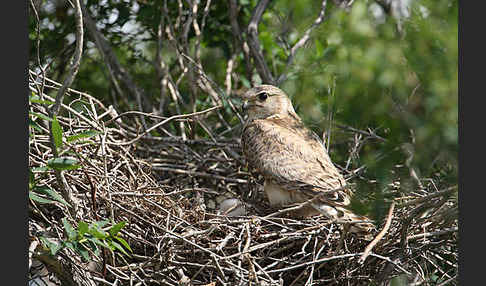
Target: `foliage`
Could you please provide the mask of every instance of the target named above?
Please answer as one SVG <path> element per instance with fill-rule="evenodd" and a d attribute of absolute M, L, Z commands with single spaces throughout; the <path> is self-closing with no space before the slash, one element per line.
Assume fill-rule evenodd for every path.
<path fill-rule="evenodd" d="M 411 186 L 401 190 L 407 194 L 413 186 L 409 175 L 401 173 L 397 176 L 389 173 L 396 165 L 405 164 L 416 171 L 419 177 L 441 179 L 445 185 L 457 182 L 458 136 L 458 49 L 457 17 L 458 1 L 432 1 L 412 1 L 410 18 L 404 20 L 402 31 L 397 28 L 397 19 L 386 15 L 381 23 L 372 16 L 371 9 L 379 9 L 373 1 L 360 1 L 354 4 L 349 12 L 339 9 L 328 10 L 327 19 L 316 31 L 313 43 L 297 57 L 289 78 L 282 87 L 291 93 L 305 120 L 320 134 L 328 129 L 330 114 L 334 123 L 351 126 L 361 130 L 371 129 L 388 141 L 367 143 L 352 163 L 352 169 L 366 165 L 368 176 L 375 177 L 381 185 L 369 191 L 375 193 L 381 189 L 385 189 L 387 184 L 400 178 L 404 186 Z M 331 156 L 343 163 L 346 150 L 352 148 L 341 130 L 332 130 L 330 139 L 333 146 Z M 316 12 L 307 2 L 299 9 L 293 9 L 291 14 L 294 19 L 311 19 Z M 287 34 L 290 42 L 294 33 L 299 33 L 299 24 Z M 290 7 L 301 5 L 296 3 L 290 4 L 279 1 L 279 5 Z M 281 66 L 283 62 L 276 56 L 269 59 Z M 273 51 L 279 50 L 274 43 Z"/>
<path fill-rule="evenodd" d="M 112 105 L 118 113 L 136 110 L 166 118 L 222 105 L 222 109 L 193 120 L 172 121 L 151 131 L 150 135 L 163 138 L 168 134 L 179 139 L 223 141 L 238 138 L 241 124 L 237 108 L 237 96 L 247 88 L 264 81 L 254 53 L 260 53 L 274 79 L 284 79 L 278 83 L 292 98 L 297 111 L 309 127 L 326 140 L 332 159 L 345 175 L 357 185 L 357 194 L 352 203 L 353 210 L 371 216 L 381 223 L 391 200 L 433 189 L 442 190 L 458 184 L 458 0 L 394 1 L 410 4 L 409 9 L 397 10 L 387 1 L 310 1 L 269 1 L 258 25 L 259 52 L 247 45 L 252 39 L 247 29 L 255 10 L 265 0 L 195 1 L 99 1 L 87 0 L 86 7 L 119 64 L 121 69 L 110 63 L 111 58 L 99 47 L 93 32 L 86 29 L 81 66 L 71 88 L 92 95 L 104 105 Z M 32 1 L 29 17 L 29 69 L 62 83 L 74 49 L 75 15 L 68 1 Z M 49 108 L 55 101 L 42 96 L 42 92 L 30 96 L 29 121 L 30 137 L 46 132 L 45 121 L 52 124 L 52 143 L 60 157 L 45 159 L 43 165 L 30 168 L 29 198 L 38 203 L 60 203 L 61 208 L 71 206 L 57 189 L 35 183 L 52 171 L 76 171 L 83 165 L 75 148 L 102 134 L 101 129 L 66 130 L 62 123 L 68 111 L 61 109 L 60 115 L 48 116 L 39 107 Z M 122 251 L 117 243 L 126 244 L 108 232 L 101 235 L 101 226 L 80 221 L 75 231 L 65 223 L 69 243 L 62 246 L 75 247 L 84 258 L 87 250 L 99 245 Z M 146 128 L 159 122 L 157 118 L 126 116 L 123 121 L 134 128 Z M 80 99 L 74 100 L 72 94 L 65 97 L 65 103 L 81 114 L 91 114 L 88 104 Z M 313 27 L 324 2 L 325 8 L 322 23 Z M 303 45 L 293 50 L 308 31 L 310 38 Z M 131 88 L 132 83 L 142 92 L 140 100 Z M 44 93 L 55 98 L 55 90 L 50 87 Z M 239 25 L 240 33 L 235 32 L 234 23 Z"/>
<path fill-rule="evenodd" d="M 369 163 L 369 171 L 381 177 L 385 176 L 384 171 L 403 159 L 403 151 L 387 153 L 391 159 L 376 163 L 376 158 L 404 143 L 410 143 L 413 155 L 411 163 L 423 177 L 429 177 L 445 168 L 453 181 L 457 179 L 458 122 L 457 117 L 458 36 L 457 27 L 458 2 L 450 0 L 439 1 L 412 1 L 409 18 L 402 20 L 401 33 L 397 27 L 397 19 L 384 13 L 374 1 L 358 1 L 348 11 L 338 8 L 329 1 L 324 22 L 312 33 L 313 37 L 302 51 L 297 54 L 294 64 L 289 67 L 289 78 L 281 85 L 291 95 L 304 119 L 320 134 L 328 128 L 329 113 L 335 122 L 361 129 L 371 128 L 387 139 L 387 144 L 369 144 L 363 150 L 359 160 L 352 161 L 354 167 Z M 100 32 L 111 42 L 120 61 L 134 77 L 136 81 L 146 92 L 150 105 L 157 106 L 160 90 L 152 63 L 155 57 L 158 26 L 164 1 L 121 2 L 117 1 L 88 1 L 88 7 L 96 21 L 100 23 Z M 270 4 L 259 26 L 259 36 L 266 59 L 276 76 L 287 71 L 286 55 L 315 17 L 321 5 L 315 1 L 279 1 Z M 201 56 L 205 71 L 216 82 L 224 82 L 226 61 L 238 49 L 232 38 L 227 12 L 228 3 L 211 3 L 206 26 L 201 37 Z M 62 52 L 72 46 L 73 30 L 71 9 L 51 4 L 38 11 L 44 20 L 40 29 L 41 63 L 52 62 L 48 70 L 50 77 L 61 78 L 67 59 Z M 90 41 L 86 41 L 85 54 L 77 80 L 73 87 L 97 94 L 103 101 L 135 109 L 134 98 L 120 98 L 115 95 L 102 59 Z M 182 73 L 177 67 L 177 54 L 171 42 L 164 42 L 161 53 L 169 65 L 173 79 Z M 337 129 L 331 140 L 333 155 L 340 161 L 347 147 Z M 256 1 L 240 1 L 241 8 L 238 19 L 243 27 L 247 24 Z M 36 19 L 30 16 L 31 66 L 36 66 Z M 234 84 L 247 86 L 244 60 L 240 51 L 235 72 L 240 76 Z M 176 1 L 168 1 L 167 22 L 178 16 Z M 186 77 L 181 81 L 182 99 L 189 101 L 189 84 Z M 191 28 L 187 38 L 193 50 L 196 36 Z M 199 92 L 198 102 L 204 103 L 208 98 Z M 373 17 L 375 9 L 381 11 L 381 16 Z M 176 35 L 180 36 L 183 27 L 179 25 Z M 59 41 L 70 42 L 70 45 L 59 45 Z"/>
<path fill-rule="evenodd" d="M 58 252 L 64 248 L 69 248 L 82 257 L 85 261 L 89 261 L 91 255 L 100 256 L 100 247 L 109 249 L 113 251 L 117 250 L 126 255 L 130 255 L 127 251 L 133 252 L 132 251 L 129 245 L 123 238 L 118 235 L 119 231 L 125 226 L 126 222 L 121 222 L 111 226 L 108 231 L 102 230 L 108 223 L 108 221 L 96 221 L 90 224 L 80 220 L 76 229 L 64 218 L 61 220 L 68 238 L 58 243 L 51 242 L 48 238 L 41 236 L 40 239 L 51 255 L 55 256 Z"/>
<path fill-rule="evenodd" d="M 47 251 L 53 256 L 59 255 L 58 252 L 65 248 L 70 249 L 80 256 L 85 261 L 91 261 L 91 255 L 99 257 L 101 247 L 120 252 L 126 255 L 130 255 L 127 251 L 133 252 L 129 245 L 119 234 L 120 230 L 126 225 L 126 222 L 122 221 L 109 227 L 105 230 L 109 222 L 105 220 L 103 221 L 95 221 L 90 224 L 81 220 L 76 230 L 64 216 L 61 220 L 67 238 L 57 243 L 52 241 L 52 237 L 42 236 L 38 237 Z M 42 179 L 54 171 L 64 171 L 75 170 L 81 168 L 80 162 L 76 158 L 68 156 L 58 156 L 47 160 L 45 166 L 39 166 L 29 167 L 29 198 L 35 204 L 43 204 L 56 205 L 57 202 L 64 207 L 70 208 L 74 207 L 66 200 L 66 198 L 53 188 L 43 182 L 39 183 Z M 29 128 L 31 132 L 28 136 L 32 139 L 38 136 L 47 136 L 47 130 L 42 128 L 43 125 L 42 120 L 52 123 L 54 148 L 56 148 L 57 154 L 63 152 L 68 154 L 77 155 L 77 153 L 69 151 L 69 146 L 64 145 L 63 140 L 73 145 L 86 143 L 86 141 L 80 141 L 80 139 L 87 139 L 100 133 L 95 130 L 86 130 L 66 137 L 59 120 L 56 116 L 50 117 L 40 112 L 29 111 Z M 54 102 L 50 100 L 41 100 L 34 91 L 32 94 L 29 98 L 30 105 L 41 109 L 47 106 L 51 106 Z"/>

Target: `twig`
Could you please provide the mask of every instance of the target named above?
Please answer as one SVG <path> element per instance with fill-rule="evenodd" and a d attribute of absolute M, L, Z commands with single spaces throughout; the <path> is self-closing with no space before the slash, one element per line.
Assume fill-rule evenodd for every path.
<path fill-rule="evenodd" d="M 425 202 L 437 197 L 444 196 L 448 195 L 454 191 L 457 190 L 458 186 L 457 185 L 455 186 L 449 187 L 446 189 L 442 191 L 432 193 L 432 194 L 426 196 L 401 204 L 402 207 L 407 206 L 416 205 L 420 203 Z"/>
<path fill-rule="evenodd" d="M 364 253 L 354 253 L 350 254 L 346 254 L 323 258 L 312 261 L 307 262 L 292 266 L 278 269 L 274 270 L 266 271 L 269 273 L 275 273 L 287 271 L 314 264 L 318 263 L 325 262 L 337 259 L 342 259 L 352 257 L 360 256 Z M 410 275 L 411 273 L 405 269 L 389 259 L 390 258 L 386 257 L 372 253 L 370 255 L 387 261 L 391 263 L 405 273 Z"/>
<path fill-rule="evenodd" d="M 239 120 L 242 124 L 244 122 L 243 118 L 239 113 L 233 103 L 229 97 L 229 94 L 226 94 L 219 85 L 215 82 L 211 78 L 207 76 L 203 69 L 201 65 L 195 65 L 195 68 L 199 71 L 199 75 L 204 81 L 208 82 L 213 85 L 210 86 L 206 84 L 204 86 L 205 90 L 210 93 L 213 97 L 213 98 L 217 97 L 215 95 L 219 96 L 219 99 L 215 99 L 218 103 L 219 105 L 221 101 L 225 100 L 228 104 L 232 110 L 234 114 L 238 117 Z M 194 63 L 194 60 L 192 59 L 187 55 L 183 53 L 180 54 L 189 61 Z M 215 92 L 212 87 L 213 86 L 219 91 Z M 221 118 L 223 123 L 225 123 L 224 119 Z M 229 128 L 229 124 L 224 124 L 228 125 Z"/>
<path fill-rule="evenodd" d="M 219 274 L 224 281 L 228 280 L 227 279 L 225 274 L 221 267 L 221 266 L 218 261 L 218 259 L 214 256 L 212 254 L 211 258 L 215 266 L 218 271 Z"/>
<path fill-rule="evenodd" d="M 114 117 L 107 121 L 106 125 L 107 124 L 112 123 L 110 122 L 115 121 L 121 117 L 126 115 L 135 114 L 141 115 L 154 118 L 161 119 L 167 119 L 167 117 L 160 116 L 155 114 L 138 111 L 126 111 Z"/>
<path fill-rule="evenodd" d="M 136 217 L 158 229 L 170 235 L 182 240 L 187 243 L 201 250 L 217 257 L 218 258 L 222 258 L 221 256 L 187 239 L 180 235 L 169 230 L 167 230 L 157 225 L 155 225 L 149 221 L 139 216 L 135 213 L 125 208 L 119 204 L 115 202 L 112 203 L 122 210 L 135 216 Z"/>
<path fill-rule="evenodd" d="M 76 39 L 76 43 L 75 50 L 69 70 L 63 84 L 59 90 L 55 99 L 55 103 L 52 107 L 50 111 L 51 115 L 57 115 L 61 106 L 66 90 L 70 87 L 79 69 L 81 57 L 83 50 L 83 16 L 82 14 L 79 0 L 73 0 L 74 4 L 75 21 L 76 29 L 76 34 L 75 32 Z"/>
<path fill-rule="evenodd" d="M 53 118 L 57 116 L 64 98 L 66 91 L 71 85 L 75 78 L 78 71 L 83 50 L 83 22 L 81 9 L 79 0 L 74 0 L 74 9 L 76 30 L 75 34 L 76 40 L 76 44 L 75 51 L 71 59 L 71 63 L 66 77 L 56 96 L 54 105 L 49 110 L 49 115 Z M 68 207 L 70 214 L 74 217 L 76 216 L 78 207 L 73 198 L 72 191 L 64 176 L 63 171 L 55 170 L 55 173 L 58 183 L 61 187 L 61 193 L 63 197 L 72 207 Z M 59 157 L 57 147 L 54 141 L 54 135 L 52 126 L 52 122 L 50 122 L 49 127 L 50 144 L 54 157 Z"/>
<path fill-rule="evenodd" d="M 457 279 L 457 274 L 447 280 L 437 285 L 438 286 L 443 286 L 447 285 L 451 282 Z"/>
<path fill-rule="evenodd" d="M 268 247 L 272 245 L 277 244 L 285 240 L 287 240 L 290 238 L 288 237 L 284 237 L 273 241 L 268 242 L 259 244 L 248 248 L 247 250 L 244 250 L 238 253 L 226 256 L 220 258 L 226 260 L 231 258 L 243 256 L 248 253 L 250 253 L 254 251 Z"/>
<path fill-rule="evenodd" d="M 28 251 L 29 265 L 28 267 L 29 271 L 32 266 L 32 257 L 34 253 L 35 250 L 39 244 L 39 243 L 38 239 L 34 238 L 31 242 L 29 246 Z"/>
<path fill-rule="evenodd" d="M 349 126 L 343 125 L 338 123 L 334 123 L 334 125 L 335 125 L 339 128 L 364 135 L 384 142 L 388 141 L 386 139 L 373 133 L 367 132 L 368 131 L 359 130 Z"/>
<path fill-rule="evenodd" d="M 115 145 L 123 146 L 126 145 L 130 145 L 137 141 L 145 135 L 149 133 L 153 130 L 173 120 L 178 119 L 191 117 L 198 116 L 205 113 L 221 108 L 221 106 L 215 106 L 202 111 L 186 114 L 175 115 L 168 118 L 160 122 L 145 130 L 145 131 L 135 138 L 129 141 L 121 143 L 116 143 Z M 112 119 L 108 121 L 105 123 L 108 124 L 114 119 Z"/>
<path fill-rule="evenodd" d="M 414 235 L 408 236 L 407 239 L 408 241 L 413 240 L 429 237 L 434 236 L 439 236 L 450 233 L 456 232 L 458 231 L 458 227 L 454 227 L 450 228 L 438 231 L 422 233 Z"/>
<path fill-rule="evenodd" d="M 106 108 L 103 103 L 98 99 L 89 94 L 71 88 L 67 88 L 67 92 L 74 94 L 76 94 L 82 96 L 95 102 L 98 108 L 100 108 L 104 110 L 107 110 L 107 106 Z M 50 88 L 58 90 L 62 85 L 62 84 L 55 81 L 41 74 L 42 75 L 37 75 L 35 72 L 30 69 L 29 70 L 29 75 L 39 77 L 44 81 L 53 85 L 55 86 L 45 85 Z M 43 94 L 42 93 L 41 97 L 47 95 Z M 52 98 L 51 101 L 53 101 Z"/>
<path fill-rule="evenodd" d="M 45 75 L 45 69 L 42 65 L 41 59 L 40 56 L 40 21 L 38 13 L 36 8 L 33 2 L 33 0 L 30 0 L 30 2 L 36 18 L 36 42 L 37 62 L 39 68 L 40 68 L 43 80 L 41 84 L 41 87 L 36 86 L 38 89 L 38 93 L 40 98 L 42 99 L 43 89 L 44 91 L 45 79 L 44 81 Z"/>
<path fill-rule="evenodd" d="M 55 273 L 56 277 L 61 281 L 62 285 L 74 286 L 79 284 L 74 281 L 72 273 L 67 269 L 62 264 L 59 260 L 51 256 L 49 252 L 39 251 L 34 253 L 33 258 L 34 258 L 42 262 L 50 272 Z"/>
<path fill-rule="evenodd" d="M 87 28 L 94 40 L 96 46 L 102 56 L 107 67 L 112 81 L 117 87 L 118 92 L 123 92 L 118 83 L 120 80 L 124 84 L 135 98 L 140 111 L 144 111 L 142 104 L 143 96 L 143 92 L 134 82 L 130 74 L 126 72 L 119 62 L 108 41 L 106 40 L 98 29 L 94 20 L 89 15 L 87 8 L 82 3 L 81 8 L 83 11 L 83 15 Z M 147 129 L 145 119 L 142 115 L 140 118 L 143 126 Z"/>
<path fill-rule="evenodd" d="M 395 206 L 395 202 L 393 201 L 389 209 L 385 225 L 378 235 L 371 241 L 365 249 L 362 256 L 359 258 L 358 263 L 363 264 L 366 259 L 370 254 L 373 248 L 383 237 L 387 232 L 391 224 L 393 213 Z"/>
<path fill-rule="evenodd" d="M 253 57 L 255 66 L 259 74 L 262 79 L 263 83 L 271 84 L 275 84 L 275 81 L 265 60 L 261 50 L 262 50 L 260 42 L 258 36 L 258 25 L 266 8 L 271 0 L 260 0 L 252 12 L 252 14 L 247 30 L 248 38 L 248 42 L 251 53 Z"/>
<path fill-rule="evenodd" d="M 201 177 L 227 181 L 230 182 L 243 184 L 248 183 L 248 181 L 243 179 L 238 179 L 221 176 L 219 175 L 206 173 L 202 172 L 192 171 L 180 169 L 171 168 L 163 167 L 158 167 L 154 166 L 156 167 L 152 167 L 152 169 L 182 174 L 187 174 L 189 175 Z"/>
<path fill-rule="evenodd" d="M 237 43 L 237 47 L 238 47 L 234 53 L 239 55 L 239 50 L 242 49 L 245 62 L 246 70 L 246 75 L 249 80 L 253 79 L 252 78 L 252 73 L 253 67 L 251 64 L 251 59 L 249 47 L 247 42 L 243 39 L 242 34 L 240 27 L 238 23 L 238 13 L 237 0 L 229 0 L 229 15 L 232 33 Z"/>
<path fill-rule="evenodd" d="M 323 22 L 325 15 L 325 11 L 327 3 L 327 0 L 323 0 L 321 4 L 321 8 L 318 16 L 313 23 L 305 32 L 301 39 L 291 48 L 289 56 L 287 58 L 286 65 L 286 69 L 291 65 L 296 54 L 298 50 L 306 44 L 310 37 L 311 32 L 316 28 Z M 287 73 L 282 73 L 278 78 L 276 82 L 277 86 L 282 84 L 287 78 Z"/>

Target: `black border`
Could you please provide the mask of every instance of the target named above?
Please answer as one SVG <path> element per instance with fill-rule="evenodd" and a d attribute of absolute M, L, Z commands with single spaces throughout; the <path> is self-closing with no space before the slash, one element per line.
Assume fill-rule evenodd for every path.
<path fill-rule="evenodd" d="M 3 14 L 0 21 L 0 25 L 3 31 L 2 36 L 1 53 L 3 57 L 2 66 L 2 96 L 4 104 L 2 110 L 3 136 L 4 152 L 3 161 L 3 178 L 7 178 L 2 185 L 3 189 L 2 195 L 4 206 L 1 210 L 0 216 L 3 220 L 2 237 L 2 244 L 4 252 L 4 261 L 7 265 L 5 269 L 8 276 L 6 279 L 14 281 L 6 284 L 20 284 L 27 285 L 28 259 L 28 165 L 28 62 L 29 55 L 28 20 L 28 10 L 29 0 L 25 1 L 13 1 L 9 2 L 8 8 L 2 9 Z"/>

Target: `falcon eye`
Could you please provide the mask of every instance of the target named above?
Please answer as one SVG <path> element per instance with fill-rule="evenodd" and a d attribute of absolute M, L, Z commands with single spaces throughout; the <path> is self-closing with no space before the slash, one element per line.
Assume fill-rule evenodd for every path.
<path fill-rule="evenodd" d="M 268 98 L 268 94 L 266 93 L 261 93 L 258 95 L 258 98 L 260 101 L 264 101 Z"/>

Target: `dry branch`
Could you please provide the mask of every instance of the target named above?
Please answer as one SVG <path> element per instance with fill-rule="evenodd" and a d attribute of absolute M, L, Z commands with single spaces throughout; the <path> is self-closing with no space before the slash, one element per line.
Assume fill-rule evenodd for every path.
<path fill-rule="evenodd" d="M 128 222 L 121 232 L 134 251 L 130 257 L 108 252 L 103 259 L 92 256 L 94 264 L 107 266 L 101 271 L 67 250 L 61 251 L 62 262 L 68 265 L 75 283 L 86 285 L 364 285 L 380 280 L 385 284 L 398 275 L 425 277 L 424 272 L 441 274 L 443 283 L 453 283 L 457 278 L 457 201 L 452 198 L 458 187 L 437 189 L 428 185 L 420 192 L 411 192 L 392 205 L 382 230 L 371 243 L 343 230 L 343 225 L 320 216 L 304 219 L 289 218 L 287 212 L 310 204 L 312 200 L 287 209 L 271 209 L 261 191 L 261 180 L 248 172 L 241 153 L 238 129 L 244 120 L 230 99 L 230 93 L 239 88 L 233 81 L 236 56 L 242 51 L 250 81 L 254 65 L 264 83 L 274 83 L 275 79 L 266 63 L 258 34 L 258 25 L 270 1 L 260 0 L 253 10 L 248 27 L 241 29 L 238 22 L 238 0 L 229 0 L 230 25 L 237 45 L 226 65 L 225 91 L 205 71 L 201 63 L 201 39 L 212 2 L 177 0 L 177 11 L 170 11 L 175 17 L 169 17 L 168 1 L 164 1 L 157 29 L 157 49 L 153 60 L 161 90 L 158 116 L 142 109 L 143 93 L 119 63 L 110 46 L 82 5 L 86 26 L 105 62 L 115 89 L 122 95 L 124 85 L 136 98 L 139 110 L 125 112 L 103 104 L 92 96 L 51 80 L 43 73 L 39 74 L 29 71 L 29 89 L 43 99 L 54 100 L 45 93 L 56 91 L 89 103 L 82 112 L 65 103 L 58 104 L 66 112 L 58 118 L 66 136 L 72 136 L 92 129 L 101 133 L 82 140 L 66 143 L 67 149 L 62 151 L 76 154 L 83 168 L 67 172 L 64 181 L 80 204 L 76 216 L 86 222 L 107 220 Z M 67 207 L 59 203 L 43 204 L 29 200 L 29 234 L 33 242 L 43 235 L 60 240 L 66 239 L 60 220 L 68 215 Z M 31 130 L 29 141 L 29 168 L 44 167 L 53 154 L 48 145 L 48 131 L 42 125 L 38 130 Z M 312 32 L 324 21 L 327 1 L 322 0 L 320 10 L 314 22 L 290 50 L 287 65 L 291 65 L 296 54 L 309 40 Z M 366 131 L 343 125 L 335 125 L 354 136 L 355 153 L 367 139 L 386 140 L 370 130 Z M 220 211 L 221 203 L 228 198 L 237 199 L 247 212 L 241 216 L 229 216 Z M 52 187 L 56 175 L 51 171 L 34 171 L 36 185 Z M 174 49 L 177 58 L 173 72 L 161 55 L 164 44 Z M 194 101 L 201 93 L 208 94 L 210 106 L 196 112 Z M 185 84 L 191 88 L 192 106 L 183 102 L 180 87 Z M 34 113 L 48 115 L 44 106 L 30 102 L 29 109 Z M 191 136 L 187 121 L 191 127 L 200 126 L 206 136 Z M 196 34 L 194 49 L 188 47 L 190 31 Z M 168 100 L 172 100 L 175 106 L 171 113 L 164 109 Z M 142 129 L 132 121 L 133 113 L 142 120 Z M 238 118 L 240 124 L 230 124 L 228 118 Z M 286 78 L 283 73 L 278 79 L 279 84 Z M 58 265 L 45 260 L 50 267 Z M 148 134 L 156 130 L 160 135 Z M 226 102 L 230 108 L 221 108 Z"/>
<path fill-rule="evenodd" d="M 83 19 L 79 0 L 74 0 L 74 9 L 76 30 L 75 35 L 75 51 L 71 59 L 71 63 L 69 67 L 67 75 L 63 83 L 59 89 L 55 98 L 55 102 L 49 110 L 49 115 L 52 119 L 58 116 L 66 91 L 71 85 L 74 80 L 79 69 L 83 48 L 83 36 L 84 32 L 83 27 Z M 62 186 L 61 194 L 70 205 L 69 211 L 70 209 L 71 216 L 75 217 L 77 212 L 78 207 L 77 204 L 73 198 L 72 190 L 67 182 L 63 172 L 56 170 L 55 173 L 58 185 Z M 54 134 L 52 122 L 49 125 L 49 129 L 50 145 L 55 158 L 59 156 L 57 147 L 54 141 Z M 43 91 L 43 87 L 36 89 L 41 92 L 40 96 L 42 96 Z"/>
<path fill-rule="evenodd" d="M 301 285 L 307 281 L 309 285 L 366 285 L 378 279 L 388 281 L 398 275 L 419 275 L 425 266 L 430 272 L 446 264 L 449 270 L 435 270 L 451 282 L 455 281 L 457 270 L 457 214 L 454 210 L 458 205 L 451 195 L 457 188 L 440 191 L 434 188 L 399 199 L 378 236 L 372 244 L 351 234 L 343 236 L 342 225 L 318 216 L 307 219 L 294 219 L 287 217 L 285 212 L 270 208 L 256 186 L 257 197 L 253 201 L 246 196 L 253 187 L 248 182 L 253 180 L 241 161 L 227 154 L 229 149 L 237 157 L 242 157 L 238 139 L 215 136 L 212 140 L 200 138 L 185 140 L 180 137 L 142 135 L 125 128 L 129 116 L 112 117 L 113 122 L 122 122 L 108 129 L 98 114 L 106 113 L 107 108 L 92 100 L 89 113 L 82 114 L 66 107 L 67 116 L 59 118 L 67 137 L 97 126 L 103 133 L 84 142 L 70 142 L 68 147 L 79 155 L 83 169 L 68 171 L 66 179 L 77 198 L 89 197 L 80 201 L 78 217 L 87 222 L 113 218 L 115 222 L 128 221 L 122 233 L 134 252 L 131 258 L 115 256 L 105 260 L 107 274 L 92 272 L 91 284 L 128 283 L 128 276 L 134 284 L 161 285 L 178 285 L 180 281 L 194 285 L 206 285 L 214 283 L 234 285 L 260 282 L 269 285 Z M 28 217 L 31 237 L 44 230 L 47 221 L 60 231 L 53 235 L 58 239 L 64 239 L 60 219 L 66 215 L 63 205 L 42 205 L 32 200 L 29 205 L 37 215 Z M 45 131 L 33 131 L 29 146 L 29 167 L 42 167 L 51 155 L 41 145 L 47 139 Z M 234 217 L 218 214 L 220 202 L 226 198 L 237 198 L 245 204 L 247 215 Z M 205 116 L 218 120 L 215 106 L 199 113 L 179 114 L 162 120 L 189 119 L 195 116 Z M 65 262 L 76 266 L 73 271 L 80 275 L 89 268 L 77 255 L 64 255 Z M 34 173 L 39 184 L 50 185 L 55 175 L 49 173 Z M 43 81 L 33 75 L 29 84 L 34 92 Z M 35 112 L 43 112 L 40 105 L 31 103 L 30 108 Z M 138 113 L 150 120 L 161 120 L 148 114 Z M 86 100 L 89 95 L 68 91 Z M 361 264 L 359 257 L 368 256 Z M 52 84 L 53 90 L 59 86 Z"/>
<path fill-rule="evenodd" d="M 391 206 L 390 206 L 385 225 L 381 231 L 378 234 L 370 243 L 365 249 L 363 254 L 359 259 L 359 263 L 361 263 L 362 264 L 371 253 L 372 250 L 375 245 L 381 240 L 388 230 L 391 224 L 393 213 L 395 206 L 395 202 L 392 202 Z"/>
<path fill-rule="evenodd" d="M 254 64 L 261 78 L 263 83 L 270 84 L 275 84 L 274 78 L 263 56 L 261 44 L 258 37 L 258 25 L 266 8 L 271 0 L 260 0 L 252 12 L 251 18 L 247 28 L 248 41 L 248 45 L 254 60 Z"/>
<path fill-rule="evenodd" d="M 109 72 L 111 79 L 119 94 L 124 95 L 123 89 L 120 85 L 121 82 L 130 92 L 135 98 L 139 108 L 139 111 L 144 111 L 143 104 L 143 92 L 140 87 L 137 86 L 133 80 L 130 74 L 126 72 L 119 62 L 110 45 L 98 29 L 94 20 L 90 17 L 89 12 L 83 4 L 80 5 L 83 12 L 83 17 L 86 23 L 86 27 L 94 41 L 98 50 L 102 56 Z M 140 116 L 143 125 L 146 129 L 145 117 Z"/>
<path fill-rule="evenodd" d="M 304 46 L 308 41 L 310 37 L 311 32 L 316 28 L 323 22 L 326 8 L 327 4 L 327 0 L 323 0 L 321 4 L 321 8 L 319 14 L 315 20 L 312 24 L 304 33 L 304 34 L 292 47 L 286 61 L 286 69 L 291 65 L 296 54 L 298 50 Z M 282 84 L 287 78 L 288 74 L 283 72 L 278 78 L 276 82 L 276 86 Z"/>

